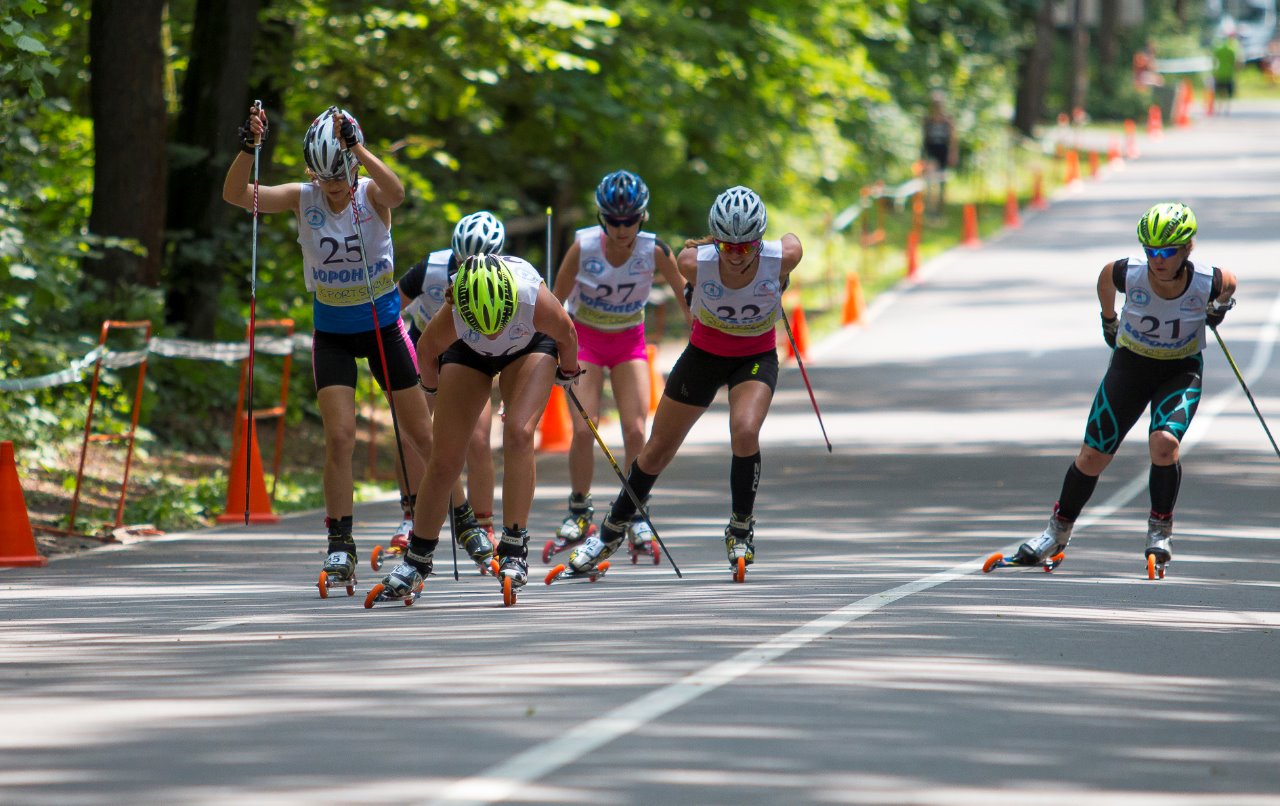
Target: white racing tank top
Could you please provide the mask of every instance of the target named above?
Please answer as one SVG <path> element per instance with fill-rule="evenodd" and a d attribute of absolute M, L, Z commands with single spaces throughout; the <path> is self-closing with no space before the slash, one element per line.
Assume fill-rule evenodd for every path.
<path fill-rule="evenodd" d="M 360 234 L 356 233 L 349 205 L 336 214 L 330 210 L 324 195 L 314 183 L 302 183 L 300 191 L 298 241 L 302 249 L 306 287 L 315 294 L 315 325 L 317 329 L 332 332 L 361 332 L 373 328 L 364 268 L 367 263 L 381 323 L 393 322 L 399 313 L 399 301 L 394 279 L 394 257 L 390 231 L 368 201 L 368 192 L 372 182 L 366 177 L 361 177 L 355 192 L 355 207 L 359 214 Z M 363 237 L 363 254 L 359 235 Z"/>
<path fill-rule="evenodd" d="M 453 320 L 457 336 L 471 349 L 479 354 L 492 357 L 498 357 L 516 353 L 529 345 L 535 334 L 533 323 L 536 302 L 543 280 L 536 268 L 521 258 L 509 256 L 501 257 L 511 269 L 517 284 L 517 307 L 512 320 L 492 339 L 469 327 L 454 306 L 452 310 Z"/>
<path fill-rule="evenodd" d="M 706 326 L 733 336 L 756 336 L 765 334 L 775 327 L 781 305 L 780 275 L 782 263 L 781 241 L 764 241 L 759 258 L 759 264 L 754 280 L 742 289 L 729 289 L 721 283 L 717 251 L 714 243 L 698 245 L 697 254 L 697 277 L 690 306 L 694 320 Z"/>
<path fill-rule="evenodd" d="M 643 323 L 645 306 L 653 284 L 655 269 L 654 255 L 656 235 L 639 231 L 630 258 L 620 266 L 610 264 L 604 254 L 604 233 L 600 225 L 579 230 L 576 234 L 580 255 L 576 287 L 567 302 L 567 310 L 579 322 L 601 331 L 621 331 Z"/>
<path fill-rule="evenodd" d="M 410 318 L 419 332 L 425 331 L 427 324 L 443 307 L 445 300 L 445 291 L 448 286 L 448 265 L 453 254 L 450 248 L 430 253 L 427 258 L 422 285 L 422 292 L 407 304 L 403 309 L 402 314 Z"/>
<path fill-rule="evenodd" d="M 1130 257 L 1125 276 L 1125 301 L 1120 316 L 1121 321 L 1116 344 L 1145 357 L 1167 360 L 1183 358 L 1201 353 L 1205 346 L 1205 326 L 1206 306 L 1212 291 L 1213 275 L 1196 272 L 1193 264 L 1188 261 L 1186 267 L 1193 275 L 1184 293 L 1175 299 L 1163 299 L 1153 292 L 1148 279 L 1148 264 L 1143 257 Z"/>

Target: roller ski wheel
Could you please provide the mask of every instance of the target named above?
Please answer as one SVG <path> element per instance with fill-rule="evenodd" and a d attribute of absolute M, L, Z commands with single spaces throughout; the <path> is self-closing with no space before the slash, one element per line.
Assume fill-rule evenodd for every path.
<path fill-rule="evenodd" d="M 656 540 L 651 540 L 647 544 L 637 548 L 637 547 L 629 543 L 628 547 L 632 565 L 638 564 L 642 557 L 646 559 L 651 558 L 654 565 L 661 564 L 661 551 Z"/>
<path fill-rule="evenodd" d="M 345 587 L 348 596 L 353 596 L 355 588 L 356 581 L 354 577 L 348 580 L 344 581 L 340 579 L 331 577 L 327 572 L 322 570 L 319 574 L 317 586 L 319 592 L 320 598 L 324 599 L 328 598 L 329 590 L 334 587 Z"/>
<path fill-rule="evenodd" d="M 731 566 L 733 582 L 737 583 L 745 583 L 747 565 L 745 557 L 737 557 L 735 563 Z"/>
<path fill-rule="evenodd" d="M 1147 575 L 1149 580 L 1164 579 L 1166 574 L 1166 567 L 1169 561 L 1167 560 L 1162 561 L 1153 553 L 1146 555 Z"/>
<path fill-rule="evenodd" d="M 1040 567 L 1047 573 L 1052 571 L 1063 563 L 1065 559 L 1065 552 L 1059 552 L 1044 560 L 1029 563 L 1015 562 L 1013 558 L 1007 558 L 1001 553 L 997 552 L 989 556 L 985 561 L 982 567 L 983 573 L 988 573 L 998 568 L 1009 567 Z"/>
<path fill-rule="evenodd" d="M 502 576 L 502 590 L 504 606 L 508 607 L 515 606 L 517 599 L 517 589 L 513 584 L 513 579 L 509 576 Z"/>
<path fill-rule="evenodd" d="M 403 550 L 396 546 L 384 547 L 379 545 L 374 547 L 371 555 L 370 562 L 374 571 L 380 571 L 383 566 L 388 559 L 399 559 L 403 554 Z"/>
<path fill-rule="evenodd" d="M 410 606 L 419 598 L 424 586 L 420 584 L 410 593 L 402 597 L 392 596 L 386 592 L 386 587 L 381 583 L 376 583 L 365 597 L 364 604 L 365 609 L 372 609 L 374 605 L 383 602 L 402 601 L 405 606 Z"/>
<path fill-rule="evenodd" d="M 590 571 L 583 573 L 576 572 L 565 564 L 558 564 L 549 571 L 544 580 L 546 585 L 551 585 L 557 582 L 565 582 L 585 579 L 593 583 L 606 574 L 610 567 L 610 562 L 606 560 Z"/>

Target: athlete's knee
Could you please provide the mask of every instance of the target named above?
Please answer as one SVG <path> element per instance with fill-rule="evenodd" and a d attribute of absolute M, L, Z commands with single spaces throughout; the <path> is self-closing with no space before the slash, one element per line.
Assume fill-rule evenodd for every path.
<path fill-rule="evenodd" d="M 340 455 L 351 455 L 354 451 L 356 436 L 356 430 L 354 422 L 326 422 L 324 428 L 325 445 L 328 453 Z"/>
<path fill-rule="evenodd" d="M 1080 450 L 1075 460 L 1075 464 L 1081 473 L 1090 476 L 1098 476 L 1103 472 L 1113 459 L 1113 455 L 1104 453 L 1085 444 Z"/>
<path fill-rule="evenodd" d="M 1152 462 L 1158 465 L 1167 465 L 1177 461 L 1179 457 L 1180 442 L 1174 435 L 1166 431 L 1158 430 L 1149 435 L 1149 449 Z"/>

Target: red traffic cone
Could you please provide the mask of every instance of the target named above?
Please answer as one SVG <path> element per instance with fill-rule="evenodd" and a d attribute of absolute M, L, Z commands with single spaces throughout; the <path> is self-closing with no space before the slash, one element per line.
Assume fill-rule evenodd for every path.
<path fill-rule="evenodd" d="M 842 312 L 842 325 L 847 326 L 860 322 L 865 306 L 865 299 L 859 275 L 855 270 L 847 274 L 845 297 Z"/>
<path fill-rule="evenodd" d="M 789 339 L 787 347 L 787 358 L 794 358 L 798 355 L 801 360 L 808 361 L 808 336 L 807 325 L 803 308 L 797 305 L 793 310 L 790 320 L 791 332 L 794 342 L 794 348 Z"/>
<path fill-rule="evenodd" d="M 46 558 L 38 554 L 23 493 L 17 471 L 13 443 L 9 441 L 0 442 L 0 567 L 25 566 L 45 566 L 48 562 Z"/>
<path fill-rule="evenodd" d="M 1136 131 L 1136 123 L 1131 119 L 1126 119 L 1124 123 L 1125 139 L 1126 144 L 1124 156 L 1128 159 L 1135 159 L 1139 157 L 1140 153 L 1137 146 Z"/>
<path fill-rule="evenodd" d="M 976 206 L 971 203 L 963 205 L 963 236 L 962 245 L 969 247 L 975 247 L 979 246 L 981 242 L 979 236 Z"/>
<path fill-rule="evenodd" d="M 270 497 L 267 492 L 256 432 L 256 422 L 250 427 L 248 477 L 246 473 L 245 441 L 243 438 L 244 427 L 239 428 L 230 466 L 226 510 L 215 519 L 219 523 L 243 523 L 245 519 L 246 483 L 248 484 L 248 523 L 277 523 L 280 517 L 272 513 Z"/>
<path fill-rule="evenodd" d="M 1006 227 L 1013 228 L 1019 228 L 1021 225 L 1018 200 L 1015 192 L 1013 188 L 1009 188 L 1007 191 L 1005 207 L 1005 217 L 1004 222 Z"/>
<path fill-rule="evenodd" d="M 1049 206 L 1043 195 L 1043 174 L 1037 170 L 1034 177 L 1032 198 L 1030 204 L 1031 209 L 1036 210 L 1046 210 Z"/>
<path fill-rule="evenodd" d="M 1155 104 L 1150 104 L 1148 112 L 1147 134 L 1151 139 L 1156 140 L 1163 139 L 1162 113 L 1160 107 Z"/>

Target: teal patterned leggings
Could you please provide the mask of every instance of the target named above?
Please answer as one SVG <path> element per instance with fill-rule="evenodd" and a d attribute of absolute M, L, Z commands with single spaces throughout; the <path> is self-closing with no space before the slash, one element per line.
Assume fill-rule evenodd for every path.
<path fill-rule="evenodd" d="M 1086 445 L 1105 454 L 1114 455 L 1126 435 L 1149 404 L 1151 409 L 1150 432 L 1165 431 L 1181 441 L 1197 409 L 1201 396 L 1203 357 L 1199 354 L 1184 359 L 1160 360 L 1140 356 L 1123 348 L 1114 350 L 1111 362 L 1095 396 L 1090 412 L 1084 439 Z"/>

